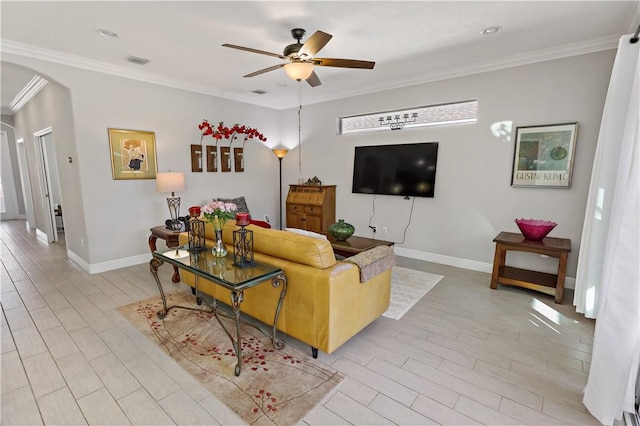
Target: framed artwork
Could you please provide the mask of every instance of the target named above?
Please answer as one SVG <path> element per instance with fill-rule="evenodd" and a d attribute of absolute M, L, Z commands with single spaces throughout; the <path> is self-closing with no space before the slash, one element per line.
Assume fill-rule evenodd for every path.
<path fill-rule="evenodd" d="M 108 130 L 112 169 L 113 180 L 132 179 L 156 179 L 157 165 L 155 139 L 155 133 L 144 131 L 116 129 L 110 128 Z"/>
<path fill-rule="evenodd" d="M 578 122 L 570 123 L 536 126 L 517 127 L 516 134 L 511 186 L 520 187 L 570 188 L 571 181 Z"/>

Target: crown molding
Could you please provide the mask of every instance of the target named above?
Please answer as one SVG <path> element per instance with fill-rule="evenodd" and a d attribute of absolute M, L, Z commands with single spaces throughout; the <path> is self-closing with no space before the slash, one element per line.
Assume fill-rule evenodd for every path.
<path fill-rule="evenodd" d="M 467 66 L 432 72 L 419 75 L 410 80 L 406 78 L 388 81 L 382 84 L 364 86 L 358 90 L 343 91 L 339 97 L 335 96 L 316 97 L 313 101 L 305 103 L 318 103 L 331 101 L 342 98 L 364 95 L 377 92 L 407 87 L 488 72 L 536 63 L 593 53 L 617 48 L 620 36 L 614 35 L 565 45 L 547 49 L 543 49 L 522 54 L 509 56 L 499 60 L 481 62 Z"/>
<path fill-rule="evenodd" d="M 600 38 L 580 41 L 575 43 L 514 55 L 498 60 L 484 61 L 472 65 L 422 74 L 410 79 L 405 78 L 388 81 L 382 84 L 361 85 L 358 89 L 342 91 L 338 95 L 310 96 L 304 101 L 308 105 L 379 92 L 493 71 L 541 62 L 618 48 L 619 35 L 613 35 Z M 49 49 L 0 38 L 0 51 L 30 58 L 52 62 L 83 69 L 164 86 L 222 98 L 278 110 L 296 107 L 298 103 L 282 99 L 278 102 L 266 101 L 250 93 L 232 92 L 145 72 L 139 71 Z"/>
<path fill-rule="evenodd" d="M 0 52 L 13 54 L 34 59 L 55 63 L 82 69 L 145 82 L 178 89 L 227 99 L 267 107 L 272 107 L 267 102 L 261 105 L 253 94 L 236 93 L 163 76 L 149 72 L 133 70 L 123 66 L 119 66 L 83 57 L 2 38 L 0 38 Z"/>

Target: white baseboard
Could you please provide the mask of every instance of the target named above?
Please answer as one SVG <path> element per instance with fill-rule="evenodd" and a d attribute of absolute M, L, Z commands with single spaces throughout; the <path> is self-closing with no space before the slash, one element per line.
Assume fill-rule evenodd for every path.
<path fill-rule="evenodd" d="M 394 251 L 397 255 L 425 261 L 447 265 L 481 272 L 492 273 L 492 264 L 483 262 L 476 261 L 454 257 L 409 249 L 398 247 L 394 247 Z"/>
<path fill-rule="evenodd" d="M 67 249 L 67 257 L 71 260 L 77 264 L 84 270 L 87 272 L 91 271 L 90 270 L 90 265 L 83 259 L 79 256 L 73 252 L 71 250 Z"/>
<path fill-rule="evenodd" d="M 47 234 L 43 232 L 37 228 L 36 229 L 36 236 L 45 242 L 48 243 L 48 238 Z"/>
<path fill-rule="evenodd" d="M 92 274 L 100 273 L 136 265 L 147 263 L 151 260 L 151 253 L 147 253 L 145 254 L 139 255 L 126 258 L 117 259 L 113 260 L 89 265 L 88 272 Z"/>
<path fill-rule="evenodd" d="M 140 255 L 93 264 L 89 264 L 79 256 L 70 250 L 67 250 L 67 257 L 79 265 L 82 269 L 91 274 L 95 274 L 136 265 L 150 262 L 151 257 L 151 253 Z"/>
<path fill-rule="evenodd" d="M 420 251 L 394 246 L 394 251 L 397 255 L 413 259 L 420 260 L 457 267 L 470 270 L 492 274 L 493 265 L 490 263 L 482 262 L 466 259 L 443 255 Z M 565 288 L 570 289 L 575 289 L 575 278 L 571 277 L 565 277 Z"/>

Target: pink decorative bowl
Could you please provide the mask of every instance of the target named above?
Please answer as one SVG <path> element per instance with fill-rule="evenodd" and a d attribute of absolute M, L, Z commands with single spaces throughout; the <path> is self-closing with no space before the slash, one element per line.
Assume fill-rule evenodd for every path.
<path fill-rule="evenodd" d="M 557 223 L 550 221 L 539 220 L 531 219 L 515 219 L 515 221 L 520 230 L 523 235 L 527 240 L 538 241 L 542 240 L 557 224 Z"/>

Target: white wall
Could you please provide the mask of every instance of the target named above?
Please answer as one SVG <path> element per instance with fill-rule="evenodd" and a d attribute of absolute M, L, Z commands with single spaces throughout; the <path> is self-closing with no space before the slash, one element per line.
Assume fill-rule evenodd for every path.
<path fill-rule="evenodd" d="M 373 222 L 390 230 L 375 237 L 397 242 L 397 253 L 486 271 L 493 259 L 493 238 L 502 230 L 517 232 L 515 217 L 529 217 L 553 220 L 559 223 L 550 236 L 571 238 L 573 245 L 567 274 L 574 277 L 592 161 L 606 92 L 615 51 L 606 51 L 313 105 L 305 105 L 302 114 L 302 177 L 318 176 L 326 184 L 337 184 L 337 215 L 356 226 L 356 235 L 371 236 L 367 226 L 372 212 L 373 196 L 351 193 L 354 145 L 440 141 L 435 199 L 416 198 L 411 224 L 401 245 L 412 202 L 389 196 L 377 196 Z M 199 142 L 198 122 L 202 119 L 255 126 L 269 138 L 268 146 L 282 144 L 291 148 L 297 144 L 297 109 L 278 111 L 7 54 L 7 59 L 47 74 L 70 90 L 83 208 L 87 225 L 84 240 L 90 249 L 85 261 L 98 271 L 146 258 L 148 229 L 163 222 L 168 215 L 164 195 L 156 192 L 155 181 L 112 181 L 107 132 L 109 127 L 155 131 L 156 135 L 159 171 L 184 171 L 188 190 L 181 194 L 183 210 L 214 196 L 235 196 L 244 194 L 255 217 L 278 218 L 278 162 L 270 150 L 253 141 L 246 144 L 246 173 L 190 173 L 189 144 Z M 510 179 L 514 146 L 511 134 L 493 135 L 492 126 L 503 125 L 513 133 L 517 126 L 560 123 L 579 121 L 578 141 L 571 189 L 510 188 Z M 477 124 L 414 129 L 343 136 L 336 135 L 336 117 L 462 100 L 478 99 L 479 115 Z M 298 181 L 298 150 L 293 148 L 283 161 L 283 181 L 285 185 Z M 510 254 L 509 261 L 552 270 L 556 265 L 549 260 Z M 68 182 L 61 177 L 62 195 Z M 67 153 L 57 153 L 64 159 Z"/>
<path fill-rule="evenodd" d="M 64 207 L 65 221 L 74 225 L 65 230 L 65 239 L 67 250 L 86 261 L 89 253 L 88 246 L 82 244 L 86 235 L 85 226 L 85 212 L 82 197 L 79 188 L 82 177 L 76 163 L 66 163 L 67 156 L 77 159 L 70 92 L 53 80 L 29 102 L 15 115 L 16 137 L 24 138 L 24 146 L 28 168 L 28 178 L 31 188 L 34 222 L 29 225 L 43 231 L 47 229 L 48 214 L 45 210 L 50 207 L 42 202 L 44 198 L 40 190 L 41 179 L 38 168 L 40 152 L 34 134 L 50 127 L 54 136 L 51 140 L 55 143 L 56 164 L 60 186 L 61 203 Z"/>
<path fill-rule="evenodd" d="M 86 228 L 78 229 L 78 223 L 70 218 L 69 208 L 65 208 L 65 229 L 69 246 L 73 228 L 77 228 L 77 246 L 72 250 L 90 271 L 99 271 L 148 260 L 148 228 L 163 224 L 169 215 L 165 195 L 156 191 L 155 180 L 113 180 L 107 130 L 113 128 L 154 131 L 156 138 L 158 171 L 181 171 L 185 173 L 187 189 L 181 196 L 182 214 L 186 214 L 189 206 L 202 203 L 216 196 L 234 197 L 244 194 L 254 216 L 260 218 L 267 214 L 271 218 L 277 218 L 278 161 L 268 147 L 277 144 L 279 124 L 277 111 L 188 92 L 23 57 L 16 55 L 6 59 L 35 70 L 57 84 L 50 84 L 16 115 L 16 125 L 25 134 L 31 134 L 41 121 L 50 121 L 59 109 L 45 100 L 48 87 L 65 87 L 71 95 L 70 108 L 64 111 L 71 123 L 64 130 L 64 137 L 60 134 L 62 125 L 54 127 L 63 204 L 75 207 L 84 212 L 80 223 L 86 220 Z M 222 120 L 228 125 L 239 123 L 258 128 L 268 139 L 267 144 L 252 139 L 245 144 L 245 173 L 190 173 L 190 144 L 200 143 L 200 132 L 197 127 L 204 118 L 215 123 Z M 64 169 L 77 168 L 79 178 L 63 174 Z M 71 192 L 81 200 L 80 205 L 64 199 Z M 32 116 L 44 117 L 37 124 L 29 123 Z M 72 165 L 66 162 L 68 155 L 74 158 Z"/>
<path fill-rule="evenodd" d="M 514 222 L 517 216 L 557 221 L 558 225 L 549 236 L 571 238 L 573 250 L 570 254 L 567 275 L 574 278 L 593 157 L 608 83 L 615 51 L 607 51 L 507 69 L 304 107 L 302 117 L 302 141 L 303 176 L 307 178 L 316 175 L 325 183 L 337 185 L 337 218 L 342 218 L 356 227 L 356 235 L 371 236 L 368 225 L 372 212 L 373 195 L 351 194 L 354 146 L 363 145 L 439 141 L 435 198 L 417 198 L 405 242 L 396 246 L 396 253 L 488 271 L 494 255 L 493 238 L 501 231 L 519 232 Z M 579 124 L 572 188 L 565 189 L 511 188 L 510 183 L 514 146 L 513 135 L 517 126 L 575 122 Z M 464 100 L 479 100 L 477 124 L 433 127 L 336 136 L 336 117 Z M 373 223 L 388 227 L 388 234 L 377 233 L 376 238 L 402 242 L 412 203 L 400 197 L 376 196 Z M 558 262 L 525 254 L 509 253 L 509 260 L 515 264 L 522 262 L 543 270 L 554 270 Z M 298 176 L 297 149 L 284 160 L 285 182 L 294 183 Z M 283 139 L 297 139 L 297 110 L 288 110 L 286 114 Z M 506 134 L 494 135 L 491 127 L 504 126 L 511 131 Z"/>

